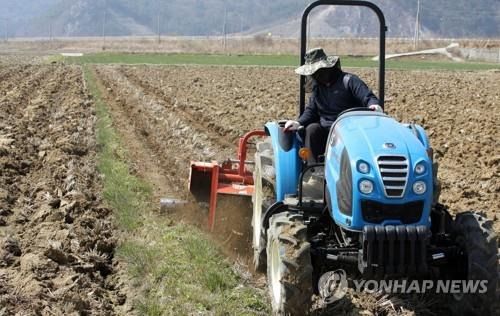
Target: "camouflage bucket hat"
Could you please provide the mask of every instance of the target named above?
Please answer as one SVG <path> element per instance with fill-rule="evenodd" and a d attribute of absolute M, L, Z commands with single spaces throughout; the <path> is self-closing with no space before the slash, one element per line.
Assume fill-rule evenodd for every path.
<path fill-rule="evenodd" d="M 327 56 L 322 48 L 315 48 L 306 52 L 305 57 L 305 64 L 295 69 L 296 74 L 305 76 L 309 76 L 313 74 L 318 70 L 322 68 L 331 68 L 337 65 L 339 61 L 339 56 Z"/>

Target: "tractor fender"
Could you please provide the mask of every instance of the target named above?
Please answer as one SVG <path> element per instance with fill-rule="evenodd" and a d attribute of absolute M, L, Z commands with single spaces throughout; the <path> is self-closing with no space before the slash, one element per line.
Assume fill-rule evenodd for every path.
<path fill-rule="evenodd" d="M 269 222 L 271 217 L 276 214 L 288 211 L 290 211 L 288 205 L 285 204 L 281 201 L 277 202 L 276 202 L 269 207 L 265 212 L 265 213 L 262 217 L 262 228 L 265 235 L 268 235 L 266 234 L 268 227 L 269 229 Z"/>
<path fill-rule="evenodd" d="M 265 126 L 265 131 L 270 136 L 273 153 L 275 177 L 275 182 L 274 186 L 276 197 L 276 201 L 283 201 L 286 194 L 295 194 L 297 191 L 298 178 L 300 173 L 301 165 L 300 159 L 298 155 L 298 150 L 300 146 L 297 138 L 295 134 L 288 144 L 284 149 L 280 141 L 284 137 L 279 135 L 283 134 L 281 126 L 276 122 L 268 122 Z"/>

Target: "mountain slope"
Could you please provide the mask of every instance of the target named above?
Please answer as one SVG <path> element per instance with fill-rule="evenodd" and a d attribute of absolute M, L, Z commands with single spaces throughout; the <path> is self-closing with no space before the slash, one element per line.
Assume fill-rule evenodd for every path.
<path fill-rule="evenodd" d="M 226 17 L 226 33 L 238 33 L 242 31 L 248 34 L 266 32 L 289 37 L 297 37 L 299 28 L 301 12 L 310 0 L 243 0 L 237 1 L 217 0 L 39 0 L 0 0 L 0 18 L 9 20 L 9 34 L 19 36 L 48 36 L 50 29 L 55 36 L 97 36 L 102 34 L 104 24 L 105 35 L 151 35 L 157 32 L 158 14 L 160 18 L 160 32 L 166 35 L 193 35 L 206 36 L 222 34 L 225 15 Z M 468 0 L 421 0 L 421 30 L 423 36 L 446 37 L 500 37 L 500 5 L 498 0 L 477 0 L 472 3 Z M 328 7 L 314 9 L 311 21 L 311 35 L 316 36 L 376 36 L 377 22 L 372 12 L 365 8 Z M 389 30 L 388 36 L 399 37 L 408 37 L 414 34 L 417 0 L 373 0 L 385 13 Z M 4 25 L 0 24 L 0 32 Z"/>
<path fill-rule="evenodd" d="M 469 0 L 443 0 L 439 1 L 421 0 L 420 17 L 420 31 L 422 37 L 500 37 L 500 3 L 496 0 L 484 0 L 476 1 L 473 6 Z M 374 13 L 369 8 L 328 6 L 315 8 L 310 14 L 310 35 L 318 37 L 367 36 L 378 36 L 378 21 Z M 397 37 L 413 37 L 415 30 L 417 4 L 416 0 L 407 1 L 403 0 L 372 0 L 383 10 L 388 27 L 388 36 Z M 276 23 L 255 28 L 251 32 L 270 32 L 275 35 L 297 37 L 300 33 L 300 27 L 301 13 L 287 19 Z"/>
<path fill-rule="evenodd" d="M 379 24 L 375 14 L 366 8 L 353 8 L 337 7 L 329 6 L 331 7 L 318 8 L 311 12 L 310 18 L 309 31 L 310 36 L 317 37 L 346 37 L 355 35 L 360 36 L 373 37 L 378 36 Z M 398 4 L 390 5 L 390 10 L 385 10 L 388 27 L 388 36 L 407 37 L 413 36 L 415 27 L 415 17 L 410 13 L 402 9 Z M 298 15 L 287 20 L 252 30 L 253 33 L 268 32 L 279 36 L 298 37 L 300 34 L 301 16 Z M 421 34 L 424 36 L 435 36 L 435 34 L 425 26 L 421 26 Z"/>

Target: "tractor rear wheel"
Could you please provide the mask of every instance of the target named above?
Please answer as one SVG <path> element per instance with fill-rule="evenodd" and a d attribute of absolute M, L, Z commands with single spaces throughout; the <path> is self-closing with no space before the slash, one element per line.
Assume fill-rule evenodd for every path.
<path fill-rule="evenodd" d="M 284 212 L 272 216 L 267 234 L 268 238 L 267 245 L 267 271 L 268 285 L 272 303 L 273 314 L 278 315 L 305 315 L 309 314 L 312 302 L 313 288 L 312 275 L 313 269 L 311 261 L 310 245 L 307 239 L 307 228 L 302 222 L 302 216 L 294 213 Z"/>
<path fill-rule="evenodd" d="M 253 175 L 254 181 L 254 192 L 252 198 L 253 206 L 252 227 L 253 231 L 252 238 L 253 258 L 254 270 L 258 272 L 265 273 L 266 271 L 266 245 L 265 230 L 263 226 L 263 216 L 266 210 L 274 203 L 275 199 L 274 192 L 272 188 L 264 178 L 263 169 L 267 164 L 272 163 L 272 147 L 268 140 L 257 144 L 257 151 L 255 155 L 255 167 Z"/>
<path fill-rule="evenodd" d="M 492 305 L 497 299 L 496 291 L 498 282 L 498 260 L 497 256 L 498 252 L 498 244 L 497 237 L 493 230 L 493 222 L 487 219 L 483 213 L 475 212 L 465 212 L 456 215 L 455 228 L 456 241 L 461 247 L 465 255 L 463 265 L 466 272 L 464 276 L 464 280 L 485 280 L 488 282 L 486 288 L 486 293 L 476 293 L 454 294 L 450 297 L 451 303 L 450 305 L 454 315 L 490 315 Z"/>

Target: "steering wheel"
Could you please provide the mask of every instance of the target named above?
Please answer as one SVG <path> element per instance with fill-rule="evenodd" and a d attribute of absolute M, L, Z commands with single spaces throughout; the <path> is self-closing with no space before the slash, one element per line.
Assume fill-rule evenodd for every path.
<path fill-rule="evenodd" d="M 343 111 L 336 117 L 339 117 L 346 113 L 350 112 L 365 111 L 372 111 L 372 110 L 366 107 L 354 107 L 356 108 L 351 108 Z"/>

